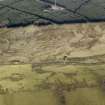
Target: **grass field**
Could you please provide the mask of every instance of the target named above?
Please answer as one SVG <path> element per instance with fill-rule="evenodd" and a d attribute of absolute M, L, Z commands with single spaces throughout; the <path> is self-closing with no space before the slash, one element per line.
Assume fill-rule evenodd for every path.
<path fill-rule="evenodd" d="M 83 65 L 75 65 L 77 66 L 69 65 L 59 65 L 55 64 L 51 65 L 37 66 L 33 68 L 32 69 L 32 65 L 28 64 L 29 65 L 8 65 L 0 66 L 0 94 L 1 92 L 0 98 L 2 105 L 18 105 L 16 104 L 23 105 L 31 105 L 32 103 L 35 105 L 45 105 L 49 103 L 51 105 L 105 105 L 105 99 L 104 101 L 105 95 L 104 91 L 105 87 L 105 65 L 93 65 L 89 66 Z"/>
<path fill-rule="evenodd" d="M 43 24 L 44 22 L 49 23 L 57 23 L 55 24 L 64 23 L 70 23 L 85 22 L 100 21 L 104 20 L 105 16 L 104 15 L 104 1 L 102 0 L 101 1 L 97 0 L 98 1 L 94 0 L 80 0 L 76 1 L 72 0 L 57 0 L 57 6 L 62 7 L 65 9 L 61 11 L 59 10 L 53 10 L 52 11 L 51 6 L 54 5 L 54 0 L 19 0 L 3 0 L 1 1 L 0 2 L 0 25 L 9 26 L 13 26 L 24 25 L 32 23 L 37 24 L 37 23 L 41 23 Z"/>
<path fill-rule="evenodd" d="M 105 23 L 101 23 L 99 24 L 84 24 L 78 25 L 80 24 L 70 25 L 51 25 L 44 27 L 33 26 L 33 25 L 27 27 L 11 28 L 1 28 L 0 31 L 0 105 L 48 105 L 46 104 L 53 105 L 105 105 L 105 92 L 104 94 L 105 86 L 105 29 Z"/>

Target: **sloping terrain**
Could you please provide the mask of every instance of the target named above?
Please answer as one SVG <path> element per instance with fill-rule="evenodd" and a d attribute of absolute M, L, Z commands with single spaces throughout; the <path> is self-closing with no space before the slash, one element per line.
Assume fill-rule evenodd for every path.
<path fill-rule="evenodd" d="M 37 24 L 41 24 L 58 23 L 56 24 L 65 23 L 69 23 L 76 22 L 74 23 L 81 22 L 85 22 L 100 21 L 105 20 L 105 15 L 104 4 L 105 4 L 104 0 L 56 0 L 56 8 L 54 9 L 53 7 L 55 3 L 54 4 L 54 0 L 1 0 L 0 3 L 0 27 L 7 26 L 12 26 L 25 25 L 31 23 Z"/>
<path fill-rule="evenodd" d="M 61 25 L 56 25 L 42 26 L 40 27 L 32 25 L 31 26 L 14 28 L 1 28 L 0 31 L 0 105 L 46 105 L 46 104 L 53 105 L 105 105 L 105 59 L 105 23 L 98 23 L 92 24 L 88 23 L 88 24 Z"/>
<path fill-rule="evenodd" d="M 81 61 L 85 62 L 83 61 L 86 59 L 82 60 L 82 57 L 87 57 L 88 62 L 92 63 L 99 62 L 104 62 L 105 60 L 104 56 L 105 52 L 105 48 L 104 50 L 105 44 L 105 33 L 104 26 L 105 28 L 105 23 L 100 23 L 98 24 L 82 24 L 68 25 L 64 25 L 58 26 L 60 25 L 55 25 L 43 27 L 32 26 L 16 28 L 12 29 L 13 28 L 6 28 L 0 29 L 0 64 L 9 64 L 18 63 L 16 64 L 23 63 L 31 63 L 52 62 L 57 62 L 55 61 L 61 62 L 66 60 L 67 59 L 68 59 L 71 63 L 74 57 L 74 62 L 81 58 Z"/>

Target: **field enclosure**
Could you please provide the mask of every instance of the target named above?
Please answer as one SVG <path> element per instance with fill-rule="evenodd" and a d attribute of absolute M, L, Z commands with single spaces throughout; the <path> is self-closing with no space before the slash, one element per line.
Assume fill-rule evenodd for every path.
<path fill-rule="evenodd" d="M 54 0 L 3 0 L 1 1 L 0 2 L 0 22 L 1 26 L 9 25 L 8 26 L 20 25 L 18 24 L 23 25 L 31 23 L 38 24 L 38 23 L 42 23 L 44 22 L 45 24 L 54 23 L 70 23 L 83 22 L 100 21 L 104 20 L 105 16 L 104 5 L 105 4 L 104 0 L 57 0 L 57 4 L 56 2 L 57 7 L 64 8 L 61 10 L 53 10 L 52 11 L 51 6 L 54 5 Z"/>

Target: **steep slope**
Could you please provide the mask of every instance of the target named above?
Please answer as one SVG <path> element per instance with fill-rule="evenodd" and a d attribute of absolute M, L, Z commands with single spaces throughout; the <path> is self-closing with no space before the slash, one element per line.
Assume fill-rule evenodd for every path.
<path fill-rule="evenodd" d="M 104 56 L 99 58 L 102 59 L 104 59 L 105 49 L 104 50 L 105 44 L 105 23 L 96 23 L 92 24 L 88 23 L 89 24 L 84 24 L 64 25 L 52 25 L 39 27 L 37 26 L 31 26 L 15 28 L 1 28 L 0 31 L 0 63 L 2 64 L 21 63 L 33 63 L 45 61 L 65 60 L 65 57 L 71 58 L 75 58 L 77 57 L 81 58 L 91 56 L 95 56 L 102 55 Z"/>

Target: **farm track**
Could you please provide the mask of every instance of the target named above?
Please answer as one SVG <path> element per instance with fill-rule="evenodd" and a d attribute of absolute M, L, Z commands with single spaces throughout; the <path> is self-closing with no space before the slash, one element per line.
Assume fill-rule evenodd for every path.
<path fill-rule="evenodd" d="M 48 8 L 47 9 L 46 4 L 49 4 L 49 6 L 53 5 L 55 3 L 51 0 L 39 0 L 41 1 L 35 0 L 31 0 L 30 2 L 27 0 L 9 0 L 8 2 L 6 1 L 1 1 L 0 4 L 0 15 L 3 17 L 0 17 L 0 28 L 5 27 L 14 27 L 25 26 L 31 24 L 39 25 L 40 26 L 52 24 L 62 24 L 79 23 L 96 22 L 100 22 L 105 20 L 104 18 L 105 16 L 103 15 L 104 13 L 104 5 L 103 7 L 104 2 L 102 1 L 87 0 L 83 0 L 76 1 L 70 0 L 72 1 L 66 0 L 65 2 L 65 4 L 63 0 L 61 1 L 63 2 L 57 2 L 57 6 L 64 8 L 64 10 L 62 11 L 56 11 L 50 10 L 49 12 L 49 8 L 51 9 L 50 7 Z M 46 10 L 47 10 L 47 12 L 43 11 Z"/>
<path fill-rule="evenodd" d="M 68 8 L 62 4 L 62 5 L 58 3 L 57 2 L 57 6 L 61 7 L 70 12 L 74 14 L 78 14 L 76 15 L 83 17 L 83 20 L 87 22 L 90 21 L 89 17 L 82 15 L 84 14 L 78 13 L 78 11 L 77 10 L 73 10 Z M 47 0 L 40 0 L 46 3 L 48 3 L 54 5 L 54 2 Z"/>

